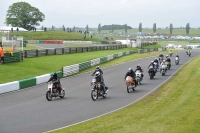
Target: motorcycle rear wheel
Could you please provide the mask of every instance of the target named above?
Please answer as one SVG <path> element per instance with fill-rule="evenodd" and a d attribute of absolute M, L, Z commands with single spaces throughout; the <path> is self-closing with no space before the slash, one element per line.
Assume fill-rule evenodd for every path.
<path fill-rule="evenodd" d="M 46 98 L 49 102 L 50 100 L 51 102 L 52 98 L 50 91 L 47 91 L 46 94 Z"/>
<path fill-rule="evenodd" d="M 65 90 L 61 90 L 61 94 L 63 95 L 59 96 L 60 98 L 64 98 L 65 94 Z"/>
<path fill-rule="evenodd" d="M 97 90 L 92 90 L 91 95 L 92 100 L 95 101 L 98 99 L 98 94 Z"/>

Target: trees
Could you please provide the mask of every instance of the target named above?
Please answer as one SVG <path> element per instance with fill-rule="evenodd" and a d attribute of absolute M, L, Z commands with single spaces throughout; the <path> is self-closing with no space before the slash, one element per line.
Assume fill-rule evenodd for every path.
<path fill-rule="evenodd" d="M 125 33 L 127 33 L 127 24 L 125 24 Z"/>
<path fill-rule="evenodd" d="M 63 24 L 62 30 L 65 31 L 65 26 Z"/>
<path fill-rule="evenodd" d="M 113 23 L 111 28 L 112 34 L 114 31 L 114 25 Z"/>
<path fill-rule="evenodd" d="M 142 32 L 142 23 L 139 23 L 139 32 Z"/>
<path fill-rule="evenodd" d="M 121 25 L 114 24 L 110 25 L 105 25 L 101 27 L 101 30 L 111 30 L 112 31 L 121 29 L 125 29 L 125 25 Z M 127 29 L 132 29 L 132 27 L 128 26 L 127 25 Z"/>
<path fill-rule="evenodd" d="M 101 31 L 101 24 L 99 22 L 98 29 L 99 35 Z"/>
<path fill-rule="evenodd" d="M 38 23 L 43 21 L 44 19 L 45 21 L 45 15 L 41 12 L 40 12 L 38 8 L 34 7 L 32 7 L 29 3 L 23 2 L 16 2 L 18 3 L 13 3 L 9 8 L 6 15 L 6 24 L 9 25 L 9 24 L 13 26 L 14 27 L 20 27 L 24 28 L 28 30 L 31 30 L 33 26 L 37 26 L 41 25 Z"/>
<path fill-rule="evenodd" d="M 89 32 L 89 28 L 87 24 L 86 27 L 86 32 Z"/>
<path fill-rule="evenodd" d="M 173 28 L 173 24 L 171 22 L 170 27 L 170 34 L 172 34 Z"/>
<path fill-rule="evenodd" d="M 76 29 L 74 25 L 73 30 L 73 32 L 76 32 Z"/>
<path fill-rule="evenodd" d="M 186 25 L 186 34 L 189 34 L 190 26 L 190 24 L 188 22 Z"/>
<path fill-rule="evenodd" d="M 156 33 L 156 23 L 154 23 L 153 26 L 153 32 Z"/>

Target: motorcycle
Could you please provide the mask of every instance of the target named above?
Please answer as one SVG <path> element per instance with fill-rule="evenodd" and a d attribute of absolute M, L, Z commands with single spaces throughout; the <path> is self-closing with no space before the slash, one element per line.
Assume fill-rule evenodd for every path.
<path fill-rule="evenodd" d="M 160 72 L 162 75 L 163 77 L 165 75 L 166 71 L 166 65 L 162 64 L 161 67 Z"/>
<path fill-rule="evenodd" d="M 166 62 L 167 66 L 167 68 L 169 71 L 171 67 L 171 63 L 170 62 Z"/>
<path fill-rule="evenodd" d="M 106 89 L 107 89 L 104 93 L 104 88 L 101 84 L 100 82 L 96 82 L 96 79 L 92 79 L 91 86 L 93 86 L 91 93 L 91 97 L 93 101 L 95 101 L 99 98 L 98 97 L 102 96 L 100 97 L 106 98 L 108 90 L 107 86 Z"/>
<path fill-rule="evenodd" d="M 163 62 L 164 58 L 163 57 L 159 57 L 159 60 L 160 64 Z"/>
<path fill-rule="evenodd" d="M 151 67 L 150 65 L 149 69 L 149 73 L 150 79 L 154 79 L 153 78 L 155 75 L 155 71 L 152 65 Z"/>
<path fill-rule="evenodd" d="M 177 56 L 175 59 L 175 64 L 178 65 L 179 63 L 179 58 Z"/>
<path fill-rule="evenodd" d="M 128 76 L 126 78 L 127 92 L 130 93 L 132 89 L 134 91 L 136 87 L 135 84 L 135 83 L 132 77 Z"/>
<path fill-rule="evenodd" d="M 173 53 L 171 52 L 170 52 L 170 56 L 171 58 Z"/>
<path fill-rule="evenodd" d="M 65 94 L 65 92 L 64 88 L 61 87 L 61 93 L 59 96 L 59 92 L 54 82 L 49 82 L 48 85 L 48 89 L 46 93 L 46 99 L 49 101 L 51 101 L 53 97 L 57 98 L 56 97 L 64 98 Z"/>
<path fill-rule="evenodd" d="M 191 52 L 188 52 L 189 58 L 191 56 Z"/>
<path fill-rule="evenodd" d="M 139 86 L 140 83 L 141 85 L 142 77 L 142 73 L 140 71 L 136 71 L 136 80 Z"/>

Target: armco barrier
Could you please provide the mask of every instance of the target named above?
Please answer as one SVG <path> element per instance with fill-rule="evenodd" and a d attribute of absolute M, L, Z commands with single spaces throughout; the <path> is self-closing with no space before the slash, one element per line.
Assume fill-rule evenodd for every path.
<path fill-rule="evenodd" d="M 12 91 L 19 90 L 19 82 L 17 81 L 13 81 L 15 82 L 4 83 L 6 84 L 0 84 L 0 94 L 3 93 L 9 92 Z"/>
<path fill-rule="evenodd" d="M 36 79 L 36 84 L 40 84 L 46 82 L 50 79 L 51 75 L 50 74 L 47 74 L 43 75 L 35 77 Z"/>
<path fill-rule="evenodd" d="M 33 86 L 37 85 L 36 84 L 36 78 L 27 78 L 29 79 L 24 79 L 19 81 L 19 89 L 22 89 L 27 88 Z"/>
<path fill-rule="evenodd" d="M 76 64 L 74 65 L 63 67 L 63 77 L 65 77 L 69 75 L 71 75 L 78 72 L 79 70 L 79 64 Z"/>
<path fill-rule="evenodd" d="M 91 67 L 91 62 L 89 61 L 81 63 L 79 65 L 79 71 L 82 70 L 86 69 L 90 67 Z"/>
<path fill-rule="evenodd" d="M 107 62 L 107 57 L 104 57 L 100 58 L 100 63 L 104 63 Z"/>
<path fill-rule="evenodd" d="M 91 66 L 96 66 L 94 65 L 100 64 L 100 58 L 95 59 L 91 60 Z"/>

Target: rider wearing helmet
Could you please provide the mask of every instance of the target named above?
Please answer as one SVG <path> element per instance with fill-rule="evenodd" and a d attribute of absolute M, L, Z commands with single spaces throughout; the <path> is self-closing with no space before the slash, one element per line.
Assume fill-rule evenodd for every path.
<path fill-rule="evenodd" d="M 148 68 L 151 68 L 149 67 L 152 66 L 154 70 L 155 67 L 154 61 L 151 61 L 151 62 Z M 153 72 L 155 76 L 156 72 L 156 71 L 155 70 Z M 150 74 L 150 69 L 149 69 L 148 73 Z"/>
<path fill-rule="evenodd" d="M 159 63 L 157 58 L 155 58 L 154 61 L 155 62 L 158 64 Z"/>
<path fill-rule="evenodd" d="M 177 56 L 179 60 L 179 55 L 177 54 L 176 53 L 176 58 Z"/>
<path fill-rule="evenodd" d="M 98 70 L 102 76 L 103 75 L 103 71 L 101 70 L 99 66 L 96 66 L 96 68 L 92 75 L 94 75 Z"/>
<path fill-rule="evenodd" d="M 103 80 L 100 72 L 98 70 L 95 74 L 96 83 L 97 82 L 99 82 L 104 89 L 103 88 L 104 94 L 108 88 L 106 87 Z"/>
<path fill-rule="evenodd" d="M 59 96 L 61 93 L 61 88 L 60 77 L 56 74 L 58 73 L 54 73 L 50 79 L 49 78 L 48 82 L 52 81 L 54 85 L 55 85 L 59 92 Z"/>
<path fill-rule="evenodd" d="M 171 63 L 171 60 L 169 56 L 167 54 L 166 57 L 167 58 L 166 61 L 170 63 Z"/>
<path fill-rule="evenodd" d="M 161 52 L 160 55 L 157 57 L 159 57 L 159 61 L 162 62 L 162 61 L 164 57 L 164 56 Z"/>
<path fill-rule="evenodd" d="M 135 72 L 138 71 L 142 72 L 141 73 L 142 79 L 144 75 L 143 74 L 143 70 L 140 65 L 139 63 L 136 67 Z"/>
<path fill-rule="evenodd" d="M 166 65 L 166 61 L 164 59 L 163 62 L 162 61 L 161 66 L 164 65 Z M 167 67 L 165 67 L 165 71 L 167 74 Z M 161 69 L 160 67 L 160 71 L 161 73 Z"/>
<path fill-rule="evenodd" d="M 105 85 L 103 76 L 103 72 L 98 65 L 97 67 L 96 65 L 96 68 L 92 75 L 92 76 L 98 72 L 100 73 L 101 81 L 103 85 L 104 86 L 106 87 L 104 87 L 107 91 L 108 87 Z"/>
<path fill-rule="evenodd" d="M 125 76 L 124 80 L 126 80 L 127 75 L 128 76 L 131 76 L 132 77 L 134 81 L 136 86 L 138 85 L 138 84 L 135 79 L 136 77 L 135 73 L 132 68 L 129 68 L 129 69 Z"/>

